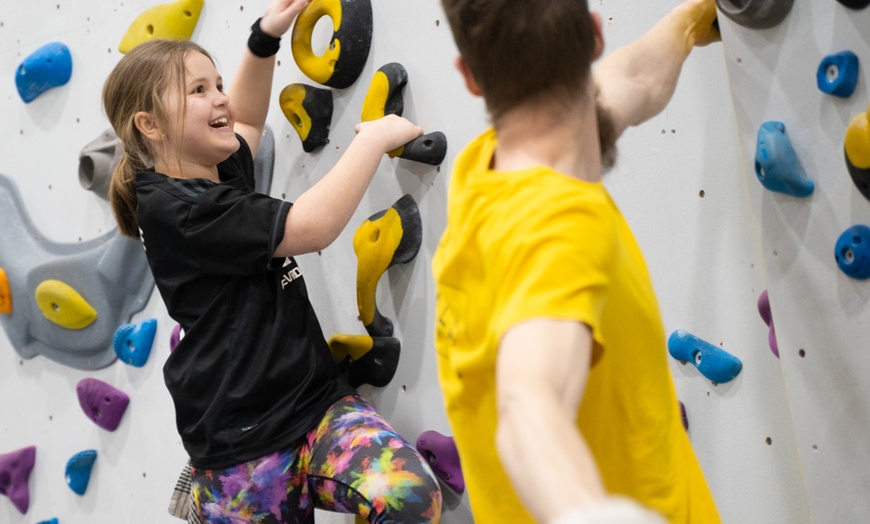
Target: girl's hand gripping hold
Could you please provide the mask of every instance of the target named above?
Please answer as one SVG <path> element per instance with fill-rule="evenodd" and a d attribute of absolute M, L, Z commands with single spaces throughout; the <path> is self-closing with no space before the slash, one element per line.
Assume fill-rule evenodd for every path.
<path fill-rule="evenodd" d="M 367 141 L 372 140 L 384 154 L 401 146 L 423 134 L 423 128 L 412 123 L 405 118 L 394 115 L 387 115 L 376 120 L 360 123 L 355 126 L 356 133 Z"/>
<path fill-rule="evenodd" d="M 272 0 L 265 14 L 260 21 L 260 27 L 262 31 L 273 37 L 279 38 L 286 33 L 299 13 L 309 4 L 311 0 Z"/>

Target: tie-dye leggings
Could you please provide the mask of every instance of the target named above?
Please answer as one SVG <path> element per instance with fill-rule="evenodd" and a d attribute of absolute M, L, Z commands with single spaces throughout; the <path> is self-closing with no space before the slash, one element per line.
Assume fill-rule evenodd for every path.
<path fill-rule="evenodd" d="M 357 522 L 384 523 L 439 523 L 441 510 L 441 490 L 424 458 L 406 441 L 362 398 L 356 395 L 345 397 L 330 408 L 318 426 L 301 439 L 301 444 L 246 463 L 220 470 L 192 469 L 192 508 L 202 522 L 221 524 L 257 523 L 261 524 L 314 523 L 314 508 L 358 515 Z"/>

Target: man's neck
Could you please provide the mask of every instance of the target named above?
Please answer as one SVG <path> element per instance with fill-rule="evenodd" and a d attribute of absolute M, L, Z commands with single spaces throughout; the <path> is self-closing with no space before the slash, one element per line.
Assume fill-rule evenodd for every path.
<path fill-rule="evenodd" d="M 501 171 L 514 171 L 540 166 L 548 167 L 573 178 L 593 182 L 601 180 L 602 169 L 597 119 L 594 98 L 589 96 L 572 105 L 556 103 L 522 106 L 512 110 L 501 117 L 496 124 L 498 144 L 493 161 L 493 169 Z"/>

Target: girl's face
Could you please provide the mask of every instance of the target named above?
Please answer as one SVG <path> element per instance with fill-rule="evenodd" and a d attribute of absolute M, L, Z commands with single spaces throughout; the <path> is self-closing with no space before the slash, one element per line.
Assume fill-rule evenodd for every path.
<path fill-rule="evenodd" d="M 177 82 L 172 83 L 163 95 L 163 101 L 167 110 L 169 120 L 165 148 L 166 154 L 164 159 L 169 170 L 180 162 L 183 172 L 198 173 L 202 167 L 216 174 L 216 165 L 225 160 L 241 146 L 234 132 L 234 109 L 223 89 L 223 81 L 210 59 L 199 52 L 189 52 L 184 59 L 186 73 L 182 93 L 178 92 L 179 86 Z"/>

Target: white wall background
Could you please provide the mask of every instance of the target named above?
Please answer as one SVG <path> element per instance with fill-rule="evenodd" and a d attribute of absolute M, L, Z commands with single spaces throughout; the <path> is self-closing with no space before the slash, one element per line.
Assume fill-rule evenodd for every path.
<path fill-rule="evenodd" d="M 664 113 L 622 138 L 620 161 L 606 182 L 634 229 L 648 260 L 668 331 L 682 328 L 728 350 L 744 362 L 743 372 L 733 382 L 714 386 L 691 367 L 672 362 L 678 392 L 688 411 L 692 440 L 725 523 L 857 522 L 867 510 L 867 454 L 860 443 L 870 420 L 859 380 L 870 361 L 858 354 L 868 333 L 858 322 L 867 309 L 868 289 L 838 273 L 831 256 L 837 235 L 850 224 L 868 221 L 868 205 L 853 188 L 841 160 L 841 138 L 847 122 L 868 99 L 865 80 L 849 103 L 834 102 L 814 90 L 814 70 L 822 56 L 847 48 L 868 51 L 860 32 L 868 17 L 845 12 L 836 2 L 797 0 L 794 13 L 781 28 L 754 33 L 722 21 L 725 43 L 696 51 L 687 64 L 674 100 Z M 436 377 L 433 340 L 434 297 L 429 264 L 445 222 L 445 196 L 453 155 L 487 125 L 482 103 L 466 93 L 451 64 L 456 51 L 437 0 L 383 0 L 374 3 L 374 39 L 366 68 L 355 86 L 336 92 L 329 146 L 307 155 L 274 101 L 269 121 L 278 145 L 272 195 L 294 199 L 327 171 L 350 141 L 371 76 L 382 64 L 397 60 L 409 71 L 405 114 L 431 131 L 445 131 L 451 147 L 441 169 L 388 158 L 347 230 L 327 251 L 298 258 L 326 334 L 365 332 L 357 317 L 353 278 L 357 266 L 350 241 L 358 224 L 409 192 L 419 204 L 424 221 L 424 244 L 415 262 L 388 270 L 378 290 L 378 307 L 393 321 L 404 348 L 398 373 L 389 387 L 362 391 L 411 442 L 427 428 L 449 434 Z M 119 363 L 95 372 L 77 371 L 42 358 L 22 360 L 0 335 L 0 454 L 36 444 L 36 465 L 30 479 L 31 506 L 24 516 L 0 496 L 0 522 L 23 524 L 58 516 L 61 523 L 176 522 L 164 509 L 185 456 L 174 427 L 173 406 L 161 379 L 172 323 L 156 293 L 134 321 L 157 317 L 160 325 L 150 361 L 141 370 Z M 0 0 L 0 172 L 16 181 L 33 220 L 46 237 L 63 243 L 92 238 L 114 227 L 107 203 L 81 188 L 77 179 L 78 151 L 109 126 L 98 103 L 103 80 L 120 57 L 116 46 L 138 13 L 161 2 L 151 0 L 29 1 Z M 817 183 L 816 194 L 804 203 L 764 193 L 751 170 L 757 124 L 774 117 L 785 121 L 802 161 Z M 207 1 L 192 38 L 215 54 L 224 78 L 232 78 L 252 22 L 266 8 L 267 0 Z M 24 105 L 15 91 L 14 73 L 21 60 L 51 40 L 69 45 L 74 61 L 72 81 Z M 633 40 L 677 4 L 677 0 L 591 0 L 590 7 L 602 13 L 609 50 Z M 99 378 L 129 393 L 132 402 L 117 432 L 106 432 L 84 417 L 76 399 L 75 384 L 84 377 Z M 77 497 L 63 482 L 66 460 L 85 448 L 99 453 L 87 494 Z M 767 329 L 756 311 L 756 299 L 769 287 L 783 360 L 776 359 L 767 347 Z M 272 100 L 290 82 L 311 82 L 296 69 L 287 40 L 279 55 Z M 471 523 L 467 499 L 445 492 L 445 523 Z M 319 513 L 318 522 L 353 522 L 347 518 Z M 325 46 L 327 31 L 322 19 L 314 36 Z"/>

